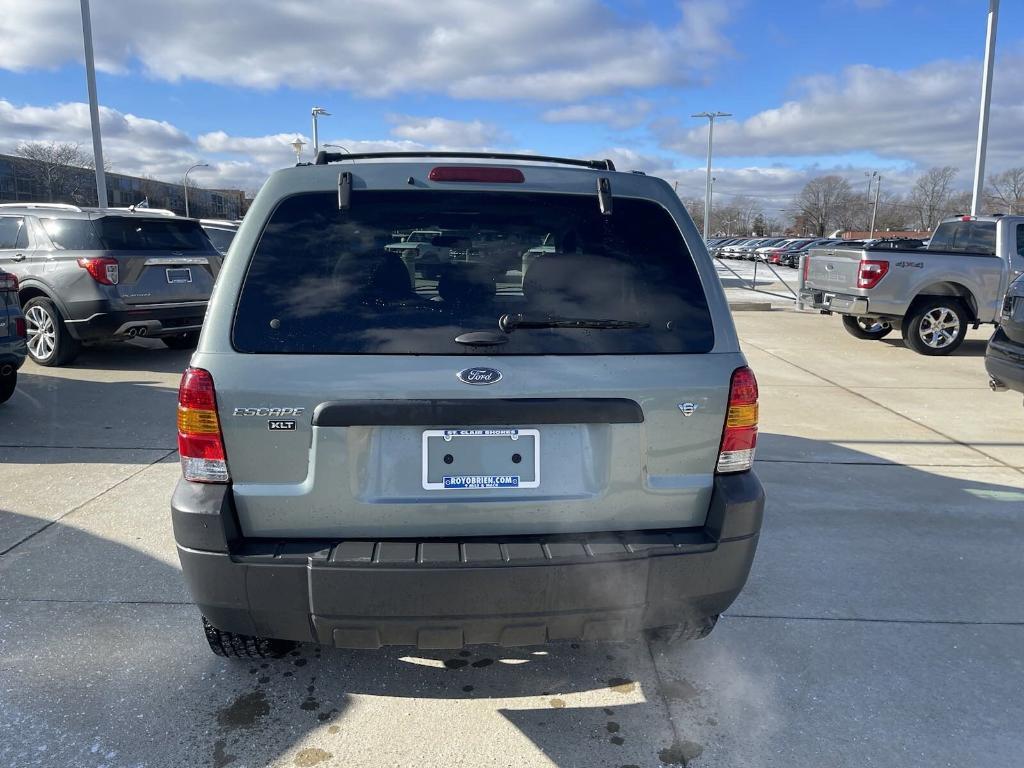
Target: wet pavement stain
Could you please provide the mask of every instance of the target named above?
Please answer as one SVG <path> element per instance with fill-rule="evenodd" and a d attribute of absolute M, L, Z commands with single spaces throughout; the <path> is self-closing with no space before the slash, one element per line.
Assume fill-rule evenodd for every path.
<path fill-rule="evenodd" d="M 464 685 L 462 689 L 463 692 L 471 692 L 475 689 L 473 685 Z"/>
<path fill-rule="evenodd" d="M 258 680 L 259 685 L 260 684 L 266 684 L 270 682 L 270 677 L 268 676 L 261 676 Z"/>
<path fill-rule="evenodd" d="M 472 667 L 477 668 L 484 668 L 493 664 L 494 660 L 490 658 L 482 658 L 472 663 Z"/>
<path fill-rule="evenodd" d="M 636 683 L 630 679 L 618 677 L 612 677 L 607 682 L 608 687 L 613 691 L 624 694 L 630 693 L 634 691 L 636 686 Z"/>
<path fill-rule="evenodd" d="M 660 688 L 662 695 L 667 699 L 679 702 L 688 702 L 698 698 L 700 695 L 701 691 L 688 681 L 684 679 L 677 680 L 666 680 L 661 683 Z"/>
<path fill-rule="evenodd" d="M 301 768 L 311 768 L 320 764 L 330 759 L 334 755 L 319 748 L 308 748 L 300 751 L 296 756 L 292 764 Z"/>
<path fill-rule="evenodd" d="M 613 721 L 609 721 L 606 725 L 606 730 L 610 733 L 616 733 L 620 731 L 620 726 L 617 722 Z"/>
<path fill-rule="evenodd" d="M 328 728 L 328 732 L 332 734 L 336 734 L 337 733 L 341 730 L 340 726 L 334 725 L 333 725 Z"/>
<path fill-rule="evenodd" d="M 692 761 L 697 759 L 703 752 L 703 747 L 699 744 L 689 741 L 681 741 L 659 751 L 659 760 L 664 764 L 671 765 L 688 766 Z"/>
<path fill-rule="evenodd" d="M 613 745 L 621 746 L 624 744 L 625 740 L 622 736 L 612 736 L 609 740 Z"/>
<path fill-rule="evenodd" d="M 463 659 L 457 658 L 449 659 L 444 661 L 444 666 L 449 669 L 460 669 L 467 666 L 468 662 Z"/>
<path fill-rule="evenodd" d="M 333 718 L 338 712 L 338 710 L 333 708 L 327 712 L 322 712 L 317 715 L 318 722 L 325 722 Z M 337 726 L 331 726 L 328 732 L 334 733 L 341 729 Z"/>
<path fill-rule="evenodd" d="M 549 703 L 551 707 L 556 708 L 566 708 L 566 703 L 563 699 L 559 698 L 552 698 Z"/>
<path fill-rule="evenodd" d="M 237 756 L 225 752 L 226 742 L 223 738 L 215 742 L 213 751 L 212 762 L 213 768 L 224 768 L 237 760 Z"/>
<path fill-rule="evenodd" d="M 237 697 L 231 704 L 218 710 L 217 715 L 218 722 L 221 726 L 229 729 L 248 728 L 254 726 L 259 719 L 269 714 L 270 710 L 265 694 L 261 689 Z"/>
<path fill-rule="evenodd" d="M 470 657 L 473 654 L 469 651 L 467 650 L 463 650 L 459 652 L 459 656 L 466 658 Z"/>
<path fill-rule="evenodd" d="M 320 708 L 320 703 L 315 699 L 311 696 L 308 696 L 303 702 L 300 706 L 302 710 L 310 711 L 314 711 Z"/>
<path fill-rule="evenodd" d="M 294 666 L 298 667 L 302 667 L 306 665 L 308 660 L 304 659 L 301 658 L 294 661 Z"/>
<path fill-rule="evenodd" d="M 607 715 L 610 716 L 614 715 L 614 711 L 612 709 L 608 708 L 603 708 L 603 712 Z"/>
<path fill-rule="evenodd" d="M 287 671 L 283 673 L 283 677 L 293 677 L 293 672 L 289 671 Z"/>

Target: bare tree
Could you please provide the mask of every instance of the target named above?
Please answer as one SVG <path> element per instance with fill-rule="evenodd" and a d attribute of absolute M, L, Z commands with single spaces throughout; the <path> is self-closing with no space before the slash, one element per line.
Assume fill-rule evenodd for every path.
<path fill-rule="evenodd" d="M 815 234 L 822 236 L 843 223 L 849 216 L 850 203 L 852 196 L 850 185 L 845 179 L 834 175 L 812 178 L 805 186 L 794 202 L 799 214 Z"/>
<path fill-rule="evenodd" d="M 931 230 L 944 217 L 952 213 L 953 181 L 958 171 L 954 166 L 932 167 L 916 180 L 907 202 L 912 209 L 916 219 L 915 223 L 920 230 Z"/>
<path fill-rule="evenodd" d="M 83 169 L 90 170 L 94 168 L 92 157 L 81 149 L 78 143 L 60 143 L 52 142 L 23 142 L 16 147 L 15 154 L 29 162 L 23 164 L 22 171 L 39 189 L 48 202 L 75 202 L 83 198 L 82 189 L 88 182 L 90 176 L 82 173 Z"/>
<path fill-rule="evenodd" d="M 1007 214 L 1024 213 L 1024 167 L 1015 167 L 1007 170 L 990 178 L 987 191 L 988 203 L 993 208 L 1005 208 Z"/>

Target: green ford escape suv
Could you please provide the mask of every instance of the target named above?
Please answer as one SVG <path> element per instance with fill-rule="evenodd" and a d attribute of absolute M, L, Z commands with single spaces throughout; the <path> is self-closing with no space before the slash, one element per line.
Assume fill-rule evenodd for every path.
<path fill-rule="evenodd" d="M 525 645 L 565 639 L 619 639 L 647 629 L 687 638 L 705 636 L 745 584 L 758 538 L 765 496 L 752 468 L 757 426 L 757 385 L 740 349 L 726 301 L 705 246 L 678 198 L 663 180 L 614 170 L 611 162 L 461 153 L 337 155 L 321 152 L 315 163 L 276 172 L 262 188 L 239 231 L 213 291 L 199 346 L 181 382 L 177 415 L 182 473 L 171 506 L 181 565 L 214 652 L 228 656 L 274 656 L 299 640 L 356 649 L 395 644 L 437 649 L 482 643 Z M 431 249 L 388 248 L 415 233 L 430 232 Z"/>

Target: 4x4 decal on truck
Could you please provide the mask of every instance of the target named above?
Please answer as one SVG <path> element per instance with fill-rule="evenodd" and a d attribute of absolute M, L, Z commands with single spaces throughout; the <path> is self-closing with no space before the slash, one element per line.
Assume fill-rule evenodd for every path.
<path fill-rule="evenodd" d="M 895 263 L 895 267 L 910 268 L 918 268 L 920 269 L 924 267 L 924 262 L 899 261 Z"/>

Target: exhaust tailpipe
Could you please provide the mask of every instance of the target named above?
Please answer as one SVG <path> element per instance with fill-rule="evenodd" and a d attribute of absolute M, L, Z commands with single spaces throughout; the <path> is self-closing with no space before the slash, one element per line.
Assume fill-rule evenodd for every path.
<path fill-rule="evenodd" d="M 994 378 L 989 378 L 989 385 L 990 389 L 994 392 L 1004 392 L 1008 390 L 1008 387 L 1002 382 Z"/>
<path fill-rule="evenodd" d="M 138 329 L 137 333 L 138 337 L 143 337 L 147 335 L 148 331 L 148 327 L 144 326 L 143 326 Z"/>
<path fill-rule="evenodd" d="M 128 328 L 127 335 L 129 338 L 133 338 L 137 336 L 138 332 L 138 328 L 133 327 L 129 329 Z"/>

